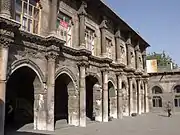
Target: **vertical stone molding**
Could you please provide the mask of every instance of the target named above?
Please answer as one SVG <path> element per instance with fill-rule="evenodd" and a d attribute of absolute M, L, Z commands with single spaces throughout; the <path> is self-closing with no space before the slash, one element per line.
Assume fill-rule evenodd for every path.
<path fill-rule="evenodd" d="M 146 51 L 143 51 L 142 56 L 143 61 L 142 59 L 143 62 L 143 68 L 145 72 L 147 72 L 146 61 Z"/>
<path fill-rule="evenodd" d="M 149 111 L 149 101 L 148 88 L 147 89 L 148 85 L 148 81 L 146 80 L 144 80 L 144 84 L 145 98 L 145 112 L 148 113 Z"/>
<path fill-rule="evenodd" d="M 93 87 L 93 96 L 94 94 L 93 99 L 93 103 L 94 101 L 93 106 L 93 111 L 95 114 L 95 121 L 102 122 L 102 88 L 99 84 L 95 84 Z"/>
<path fill-rule="evenodd" d="M 107 57 L 107 52 L 106 39 L 106 33 L 107 27 L 108 29 L 106 22 L 107 24 L 107 20 L 106 17 L 103 17 L 103 19 L 100 25 L 101 37 L 101 54 L 103 57 Z"/>
<path fill-rule="evenodd" d="M 128 78 L 129 84 L 129 116 L 130 114 L 130 117 L 133 112 L 134 107 L 133 98 L 133 87 L 132 89 L 133 85 L 132 87 L 133 84 L 132 77 L 130 77 Z"/>
<path fill-rule="evenodd" d="M 103 122 L 108 122 L 108 71 L 109 70 L 105 69 L 102 71 L 103 85 L 102 83 L 103 87 Z"/>
<path fill-rule="evenodd" d="M 117 30 L 116 35 L 115 33 L 116 47 L 116 60 L 119 64 L 121 60 L 121 47 L 120 49 L 121 35 L 120 30 Z"/>
<path fill-rule="evenodd" d="M 5 104 L 6 84 L 7 76 L 6 78 L 7 72 L 8 57 L 9 49 L 9 45 L 11 44 L 11 40 L 6 39 L 1 36 L 0 39 L 0 134 L 4 135 L 4 122 L 5 118 L 4 120 L 5 114 Z M 2 30 L 1 31 L 2 33 Z"/>
<path fill-rule="evenodd" d="M 141 111 L 142 107 L 142 101 L 140 100 L 143 100 L 141 94 L 141 81 L 139 77 L 137 80 L 137 82 L 138 88 L 137 86 L 138 90 L 138 114 L 141 114 L 142 113 L 142 109 Z"/>
<path fill-rule="evenodd" d="M 122 92 L 123 94 L 122 89 L 122 81 L 121 74 L 117 74 L 117 118 L 120 119 L 123 117 L 123 105 Z"/>
<path fill-rule="evenodd" d="M 50 17 L 49 24 L 50 22 L 49 34 L 56 34 L 56 28 L 57 14 L 57 0 L 51 0 L 50 13 Z"/>
<path fill-rule="evenodd" d="M 79 63 L 79 70 L 80 74 L 79 79 L 79 93 L 80 97 L 79 95 L 80 103 L 80 126 L 82 127 L 86 127 L 86 84 L 85 80 L 86 74 L 86 67 L 85 63 Z"/>
<path fill-rule="evenodd" d="M 0 16 L 6 18 L 10 18 L 11 16 L 10 12 L 11 8 L 11 1 L 13 0 L 0 0 L 0 7 L 1 5 L 0 10 Z"/>
<path fill-rule="evenodd" d="M 82 1 L 82 3 L 80 7 L 78 12 L 79 18 L 79 38 L 80 42 L 79 40 L 80 44 L 80 48 L 84 49 L 85 47 L 86 49 L 85 38 L 85 18 L 87 15 L 87 13 L 85 9 L 87 8 L 87 6 L 86 2 Z"/>
<path fill-rule="evenodd" d="M 54 52 L 49 51 L 51 52 L 47 52 L 47 130 L 50 131 L 54 131 L 54 103 L 55 97 L 54 99 L 55 85 L 55 61 L 58 54 Z M 51 47 L 51 45 L 47 50 L 49 49 L 50 51 Z"/>

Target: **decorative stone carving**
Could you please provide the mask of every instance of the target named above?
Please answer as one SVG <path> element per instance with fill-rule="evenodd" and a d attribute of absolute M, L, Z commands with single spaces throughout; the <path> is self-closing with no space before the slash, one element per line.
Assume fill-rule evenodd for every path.
<path fill-rule="evenodd" d="M 81 15 L 87 15 L 87 13 L 85 9 L 87 8 L 87 3 L 84 1 L 82 1 L 81 5 L 78 11 L 78 14 Z"/>

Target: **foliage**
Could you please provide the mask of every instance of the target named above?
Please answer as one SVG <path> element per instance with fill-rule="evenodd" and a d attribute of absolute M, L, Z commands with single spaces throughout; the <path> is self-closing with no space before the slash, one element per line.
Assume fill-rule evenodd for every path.
<path fill-rule="evenodd" d="M 162 53 L 157 53 L 155 52 L 147 54 L 147 60 L 156 59 L 157 61 L 158 68 L 159 67 L 164 67 L 169 66 L 172 62 L 173 69 L 177 69 L 178 67 L 178 66 L 172 59 L 172 58 L 163 51 Z"/>

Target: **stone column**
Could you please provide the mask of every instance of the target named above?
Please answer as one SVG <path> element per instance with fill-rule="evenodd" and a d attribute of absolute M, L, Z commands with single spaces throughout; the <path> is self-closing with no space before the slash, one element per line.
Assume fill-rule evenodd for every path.
<path fill-rule="evenodd" d="M 79 71 L 80 69 L 79 73 L 80 71 L 79 82 L 80 80 L 79 85 L 79 92 L 80 98 L 79 96 L 80 100 L 80 126 L 82 127 L 86 127 L 86 84 L 85 80 L 86 74 L 86 69 L 85 64 L 80 64 Z"/>
<path fill-rule="evenodd" d="M 118 74 L 117 77 L 117 94 L 118 92 L 117 97 L 117 115 L 118 119 L 121 119 L 123 116 L 123 105 L 122 101 L 123 103 L 122 96 L 122 83 L 121 74 Z"/>
<path fill-rule="evenodd" d="M 87 14 L 85 9 L 87 8 L 87 5 L 83 0 L 82 3 L 80 7 L 78 12 L 79 16 L 79 38 L 80 42 L 79 40 L 80 46 L 80 48 L 84 49 L 85 47 L 86 49 L 85 38 L 85 18 Z"/>
<path fill-rule="evenodd" d="M 6 81 L 7 77 L 6 79 L 7 72 L 8 56 L 9 49 L 8 45 L 9 47 L 9 42 L 0 42 L 0 134 L 3 135 L 4 135 L 4 129 L 5 113 L 5 101 L 6 85 Z"/>
<path fill-rule="evenodd" d="M 138 90 L 138 114 L 141 114 L 142 110 L 141 109 L 141 104 L 142 103 L 141 99 L 142 101 L 141 96 L 141 80 L 139 79 L 137 80 Z"/>
<path fill-rule="evenodd" d="M 133 112 L 134 107 L 133 98 L 133 85 L 132 87 L 133 84 L 131 76 L 129 79 L 129 116 L 130 114 L 130 117 Z"/>
<path fill-rule="evenodd" d="M 108 122 L 108 98 L 109 100 L 108 95 L 108 71 L 105 69 L 102 74 L 103 76 L 103 85 L 102 83 L 103 87 L 103 122 Z"/>
<path fill-rule="evenodd" d="M 147 72 L 146 61 L 146 52 L 145 50 L 142 54 L 143 64 L 143 68 L 145 71 L 146 72 Z"/>
<path fill-rule="evenodd" d="M 50 34 L 56 34 L 56 28 L 57 14 L 57 0 L 53 0 L 51 1 L 51 5 L 50 8 L 51 6 L 50 11 L 50 22 L 49 20 L 50 26 L 50 32 L 49 30 Z"/>
<path fill-rule="evenodd" d="M 108 27 L 107 27 L 106 23 L 107 21 L 105 16 L 104 18 L 100 25 L 101 37 L 101 54 L 103 57 L 107 57 L 107 52 L 106 39 L 106 31 Z"/>
<path fill-rule="evenodd" d="M 6 18 L 10 18 L 11 16 L 10 12 L 11 8 L 11 4 L 12 0 L 0 0 L 0 7 L 1 5 L 0 10 L 0 16 Z"/>
<path fill-rule="evenodd" d="M 50 131 L 54 131 L 54 126 L 55 128 L 54 121 L 54 102 L 55 96 L 54 98 L 55 86 L 55 60 L 57 56 L 57 54 L 53 52 L 49 52 L 47 55 L 47 130 Z"/>
<path fill-rule="evenodd" d="M 149 98 L 147 84 L 148 86 L 148 81 L 146 79 L 144 82 L 145 96 L 145 112 L 148 113 L 149 111 Z"/>

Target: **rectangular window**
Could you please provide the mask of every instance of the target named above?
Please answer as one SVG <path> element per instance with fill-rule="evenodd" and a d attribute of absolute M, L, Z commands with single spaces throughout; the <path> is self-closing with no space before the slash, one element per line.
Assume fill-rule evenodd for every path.
<path fill-rule="evenodd" d="M 112 41 L 110 39 L 106 38 L 106 42 L 107 52 L 108 58 L 112 59 Z"/>
<path fill-rule="evenodd" d="M 60 35 L 61 39 L 64 39 L 62 40 L 66 41 L 65 45 L 70 46 L 72 46 L 72 29 L 71 18 L 68 16 L 60 12 L 59 11 L 58 15 L 56 27 L 57 29 L 57 33 L 59 37 Z"/>
<path fill-rule="evenodd" d="M 21 28 L 26 31 L 33 33 L 38 33 L 39 21 L 39 16 L 40 8 L 38 2 L 38 0 L 15 0 L 15 20 L 21 23 Z"/>
<path fill-rule="evenodd" d="M 93 56 L 95 53 L 94 45 L 95 43 L 95 31 L 86 26 L 85 33 L 85 40 L 86 48 L 93 53 L 92 54 Z"/>
<path fill-rule="evenodd" d="M 174 101 L 174 106 L 176 107 L 180 107 L 180 98 L 175 98 Z"/>

